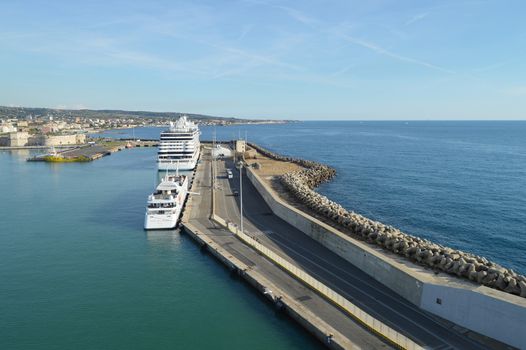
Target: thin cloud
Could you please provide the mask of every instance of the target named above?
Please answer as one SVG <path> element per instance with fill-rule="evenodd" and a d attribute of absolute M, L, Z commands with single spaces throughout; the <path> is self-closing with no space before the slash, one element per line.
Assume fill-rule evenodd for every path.
<path fill-rule="evenodd" d="M 481 73 L 501 68 L 502 67 L 506 66 L 514 61 L 512 60 L 505 60 L 507 61 L 503 61 L 488 65 L 483 67 L 475 68 L 474 67 L 473 72 Z"/>
<path fill-rule="evenodd" d="M 405 26 L 407 26 L 419 21 L 420 21 L 427 17 L 430 13 L 428 12 L 423 12 L 425 13 L 421 13 L 414 16 L 407 21 L 405 22 Z"/>
<path fill-rule="evenodd" d="M 356 67 L 356 64 L 350 64 L 352 65 L 348 65 L 339 70 L 332 73 L 331 76 L 338 76 L 342 75 L 346 73 L 353 68 Z"/>
<path fill-rule="evenodd" d="M 271 5 L 274 7 L 278 9 L 280 9 L 284 11 L 291 17 L 297 21 L 308 25 L 315 25 L 320 23 L 321 22 L 317 19 L 307 15 L 304 13 L 296 9 L 290 7 L 278 5 Z"/>
<path fill-rule="evenodd" d="M 340 32 L 339 33 L 335 33 L 345 40 L 351 43 L 362 47 L 384 56 L 388 57 L 404 62 L 413 64 L 446 73 L 455 73 L 455 72 L 445 68 L 423 61 L 395 53 L 388 50 L 371 42 L 356 38 Z"/>
<path fill-rule="evenodd" d="M 245 26 L 236 40 L 236 41 L 240 42 L 241 41 L 252 31 L 253 27 L 253 25 L 247 25 L 249 26 Z"/>
<path fill-rule="evenodd" d="M 302 68 L 296 65 L 295 65 L 281 61 L 272 56 L 268 55 L 256 54 L 252 52 L 238 48 L 234 47 L 225 46 L 218 44 L 213 43 L 209 43 L 210 46 L 232 54 L 261 63 L 287 68 L 295 70 L 302 70 Z"/>
<path fill-rule="evenodd" d="M 248 25 L 243 28 L 239 35 L 233 42 L 229 42 L 215 38 L 207 33 L 203 34 L 193 30 L 187 31 L 186 26 L 174 27 L 171 24 L 172 21 L 167 22 L 157 19 L 154 21 L 148 21 L 145 26 L 146 30 L 156 34 L 192 42 L 195 44 L 202 45 L 215 50 L 216 52 L 213 60 L 207 60 L 206 65 L 203 69 L 209 72 L 213 79 L 242 73 L 254 68 L 264 66 L 271 66 L 278 67 L 289 70 L 302 71 L 303 67 L 284 61 L 278 57 L 282 56 L 283 50 L 288 50 L 290 47 L 285 47 L 280 50 L 275 47 L 268 48 L 262 53 L 255 52 L 252 50 L 242 48 L 237 44 L 250 34 L 254 27 L 253 25 Z M 263 3 L 248 1 L 244 1 L 253 5 Z M 193 62 L 201 61 L 198 59 Z"/>
<path fill-rule="evenodd" d="M 324 25 L 322 21 L 318 19 L 305 14 L 299 10 L 283 6 L 271 5 L 266 3 L 258 2 L 260 4 L 265 4 L 265 5 L 280 9 L 286 13 L 292 18 L 300 22 L 327 34 L 333 34 L 345 40 L 350 43 L 360 46 L 381 55 L 400 61 L 439 71 L 446 73 L 455 73 L 453 71 L 428 62 L 395 53 L 388 50 L 372 42 L 357 38 L 338 30 L 329 30 L 326 25 Z M 428 13 L 421 14 L 417 20 L 423 19 Z"/>

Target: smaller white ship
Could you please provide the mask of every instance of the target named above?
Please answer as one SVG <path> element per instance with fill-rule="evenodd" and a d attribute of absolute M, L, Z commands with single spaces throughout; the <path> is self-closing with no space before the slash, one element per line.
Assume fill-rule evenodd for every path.
<path fill-rule="evenodd" d="M 164 229 L 172 229 L 176 227 L 181 213 L 184 202 L 188 193 L 188 180 L 187 176 L 181 175 L 169 175 L 167 174 L 156 188 L 155 192 L 148 197 L 144 225 L 145 230 Z"/>

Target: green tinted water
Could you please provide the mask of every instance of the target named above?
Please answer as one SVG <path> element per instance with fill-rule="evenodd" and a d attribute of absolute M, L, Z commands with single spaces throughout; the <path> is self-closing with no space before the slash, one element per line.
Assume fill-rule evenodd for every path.
<path fill-rule="evenodd" d="M 90 163 L 68 164 L 25 163 L 28 152 L 0 152 L 0 349 L 267 349 L 276 348 L 297 349 L 320 348 L 319 344 L 299 327 L 279 315 L 244 283 L 231 277 L 228 271 L 208 255 L 202 253 L 190 238 L 173 231 L 146 233 L 142 230 L 145 199 L 154 186 L 155 149 L 135 149 L 121 152 Z"/>

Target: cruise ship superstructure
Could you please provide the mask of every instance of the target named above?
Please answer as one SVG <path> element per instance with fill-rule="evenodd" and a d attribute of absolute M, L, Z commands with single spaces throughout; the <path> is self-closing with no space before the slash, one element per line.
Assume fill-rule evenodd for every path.
<path fill-rule="evenodd" d="M 175 228 L 179 219 L 188 191 L 188 177 L 183 175 L 166 175 L 156 188 L 153 194 L 149 195 L 145 214 L 144 227 L 146 230 L 161 229 L 170 229 Z"/>
<path fill-rule="evenodd" d="M 158 170 L 193 170 L 196 166 L 200 150 L 200 143 L 199 138 L 200 132 L 196 124 L 188 120 L 186 116 L 182 116 L 174 123 L 171 122 L 169 128 L 161 133 L 158 154 Z"/>

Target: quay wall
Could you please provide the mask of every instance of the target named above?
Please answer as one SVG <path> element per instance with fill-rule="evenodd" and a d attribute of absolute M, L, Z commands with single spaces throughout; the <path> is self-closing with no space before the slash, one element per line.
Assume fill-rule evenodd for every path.
<path fill-rule="evenodd" d="M 251 168 L 247 168 L 247 176 L 276 215 L 350 262 L 402 297 L 421 308 L 468 329 L 513 346 L 526 349 L 526 333 L 523 329 L 526 322 L 526 299 L 460 279 L 456 282 L 454 277 L 434 278 L 429 271 L 422 271 L 423 267 L 412 266 L 401 257 L 389 256 L 379 248 L 349 237 L 345 234 L 283 201 Z"/>
<path fill-rule="evenodd" d="M 204 248 L 229 269 L 236 272 L 249 284 L 266 297 L 278 307 L 286 311 L 287 315 L 289 316 L 317 338 L 328 348 L 336 350 L 353 349 L 360 349 L 352 341 L 303 306 L 279 287 L 268 280 L 255 271 L 249 266 L 233 256 L 190 222 L 191 211 L 194 205 L 194 196 L 190 193 L 183 209 L 181 222 L 183 227 L 183 232 L 193 239 L 199 245 Z M 192 181 L 190 185 L 190 192 L 195 191 L 194 184 L 196 178 L 197 168 L 193 172 Z M 269 290 L 275 291 L 273 293 L 265 293 Z M 328 341 L 330 335 L 330 343 Z"/>
<path fill-rule="evenodd" d="M 266 297 L 279 308 L 286 311 L 287 315 L 289 316 L 317 338 L 328 348 L 337 350 L 352 349 L 360 349 L 346 337 L 304 307 L 276 285 L 272 283 L 245 264 L 231 255 L 219 245 L 214 242 L 190 223 L 183 223 L 184 232 L 197 242 L 201 247 L 205 247 L 207 251 L 232 271 L 236 271 L 245 281 Z M 273 294 L 265 293 L 269 290 L 273 290 Z M 327 341 L 332 334 L 330 343 Z M 279 300 L 276 295 L 280 296 Z"/>

